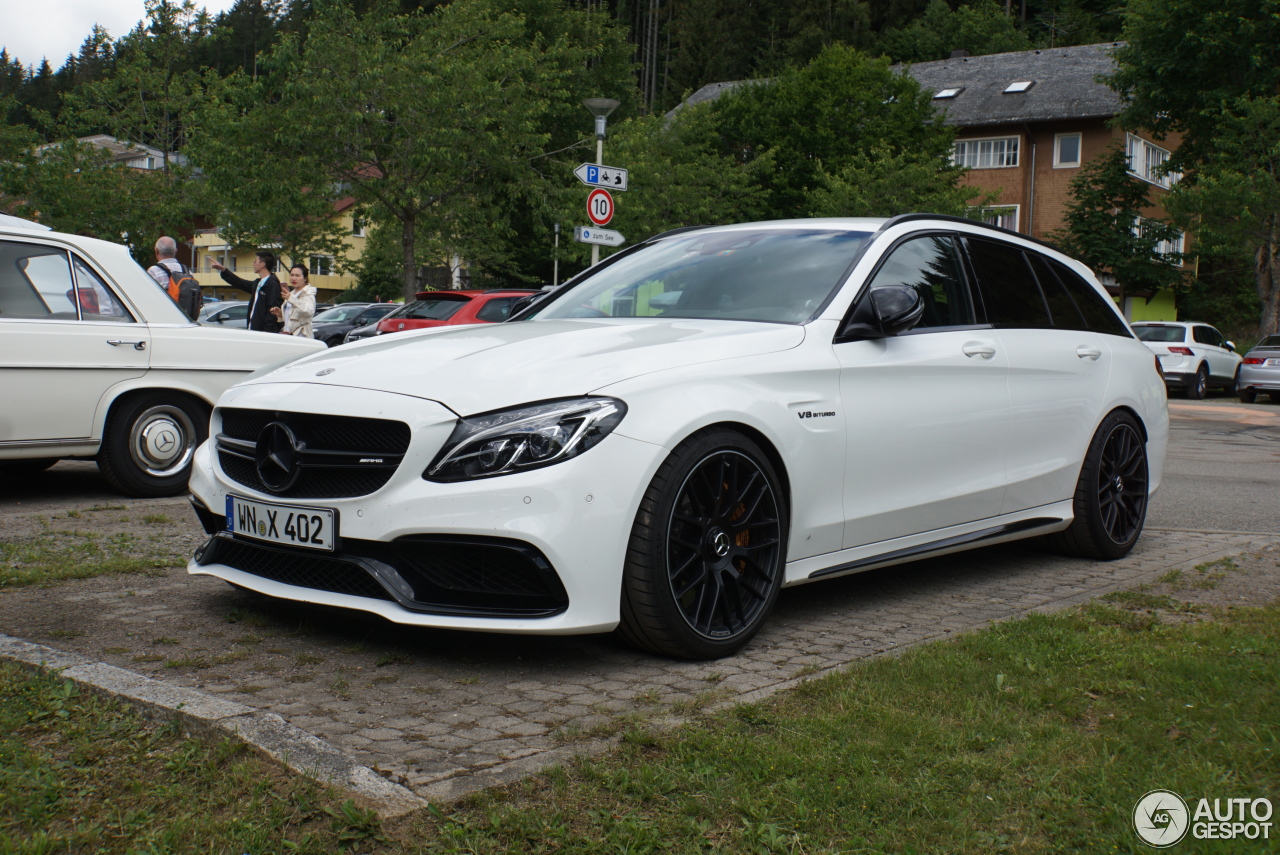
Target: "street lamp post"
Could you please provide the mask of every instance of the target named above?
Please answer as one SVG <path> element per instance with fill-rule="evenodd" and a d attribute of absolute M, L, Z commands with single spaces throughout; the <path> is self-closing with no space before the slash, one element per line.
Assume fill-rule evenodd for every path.
<path fill-rule="evenodd" d="M 620 105 L 620 101 L 608 98 L 587 98 L 582 102 L 595 118 L 596 150 L 596 165 L 603 165 L 603 142 L 605 138 L 607 116 Z M 592 267 L 599 262 L 599 245 L 592 245 Z"/>

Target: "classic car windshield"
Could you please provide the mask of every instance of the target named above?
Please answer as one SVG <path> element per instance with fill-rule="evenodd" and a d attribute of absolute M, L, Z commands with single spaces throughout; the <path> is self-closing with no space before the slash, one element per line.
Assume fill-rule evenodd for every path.
<path fill-rule="evenodd" d="M 1185 328 L 1178 326 L 1140 326 L 1134 326 L 1134 331 L 1140 340 L 1152 342 L 1181 342 L 1185 340 Z"/>
<path fill-rule="evenodd" d="M 664 239 L 610 265 L 558 295 L 530 315 L 538 319 L 606 317 L 701 318 L 793 323 L 806 322 L 839 283 L 870 233 L 818 228 L 774 228 L 701 232 Z"/>

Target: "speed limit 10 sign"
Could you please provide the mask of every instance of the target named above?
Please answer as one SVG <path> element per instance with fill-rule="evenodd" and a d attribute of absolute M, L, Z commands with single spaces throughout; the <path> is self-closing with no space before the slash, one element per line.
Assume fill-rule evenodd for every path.
<path fill-rule="evenodd" d="M 608 191 L 598 188 L 591 191 L 587 198 L 587 209 L 588 217 L 595 226 L 604 226 L 610 222 L 615 212 L 614 200 Z"/>

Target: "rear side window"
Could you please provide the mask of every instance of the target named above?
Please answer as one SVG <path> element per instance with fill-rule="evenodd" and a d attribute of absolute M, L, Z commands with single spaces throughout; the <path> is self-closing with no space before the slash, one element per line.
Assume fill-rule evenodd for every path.
<path fill-rule="evenodd" d="M 1193 327 L 1193 333 L 1195 341 L 1213 346 L 1220 347 L 1224 345 L 1225 341 L 1224 337 L 1214 328 L 1202 326 Z"/>
<path fill-rule="evenodd" d="M 966 242 L 986 310 L 988 321 L 996 327 L 1011 328 L 1043 328 L 1052 326 L 1048 309 L 1038 284 L 1021 250 L 1015 247 L 983 239 L 969 238 Z"/>
<path fill-rule="evenodd" d="M 870 289 L 892 286 L 904 286 L 912 288 L 920 295 L 925 307 L 923 316 L 916 328 L 974 325 L 975 317 L 963 274 L 959 254 L 953 238 L 946 236 L 930 236 L 908 240 L 894 249 L 885 260 L 871 281 Z"/>
<path fill-rule="evenodd" d="M 1039 253 L 1027 252 L 1026 256 L 1029 260 L 1039 282 L 1049 307 L 1054 327 L 1059 329 L 1088 330 L 1088 325 L 1079 310 L 1075 301 L 1048 265 L 1047 261 Z"/>
<path fill-rule="evenodd" d="M 133 318 L 98 275 L 78 256 L 74 256 L 74 269 L 83 321 L 133 322 Z"/>
<path fill-rule="evenodd" d="M 1089 283 L 1065 265 L 1053 259 L 1046 259 L 1049 265 L 1073 297 L 1090 330 L 1096 332 L 1122 336 L 1128 338 L 1132 336 L 1127 326 L 1114 310 L 1114 303 L 1102 295 Z"/>

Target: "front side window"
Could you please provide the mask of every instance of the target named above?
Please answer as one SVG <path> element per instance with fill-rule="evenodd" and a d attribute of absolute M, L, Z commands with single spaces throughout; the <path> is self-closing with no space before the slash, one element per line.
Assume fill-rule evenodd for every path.
<path fill-rule="evenodd" d="M 1048 309 L 1038 284 L 1021 250 L 1009 245 L 984 239 L 968 238 L 966 242 L 971 262 L 981 291 L 989 322 L 1000 328 L 1044 328 L 1052 325 Z"/>
<path fill-rule="evenodd" d="M 1197 326 L 1193 328 L 1193 334 L 1195 342 L 1206 344 L 1212 346 L 1221 347 L 1225 341 L 1224 337 L 1215 329 L 1211 327 L 1201 326 Z"/>
<path fill-rule="evenodd" d="M 495 298 L 490 300 L 477 312 L 476 317 L 480 320 L 490 322 L 503 322 L 509 317 L 512 307 L 521 297 L 508 297 L 506 298 Z"/>
<path fill-rule="evenodd" d="M 910 286 L 920 295 L 925 307 L 924 313 L 916 328 L 942 327 L 971 325 L 976 322 L 973 307 L 963 274 L 959 255 L 954 239 L 948 236 L 928 236 L 909 240 L 893 250 L 877 271 L 870 284 L 871 289 L 893 286 Z"/>
<path fill-rule="evenodd" d="M 0 241 L 0 319 L 32 319 L 75 320 L 79 318 L 75 290 L 67 253 L 63 250 L 51 247 L 14 242 Z"/>
<path fill-rule="evenodd" d="M 620 317 L 721 319 L 798 324 L 808 320 L 842 282 L 844 275 L 869 237 L 869 233 L 811 227 L 734 229 L 678 235 L 641 247 L 559 293 L 554 294 L 528 316 L 537 319 Z"/>
<path fill-rule="evenodd" d="M 953 160 L 957 165 L 974 169 L 1013 167 L 1019 166 L 1019 137 L 976 140 L 964 140 L 956 141 L 953 156 Z"/>

